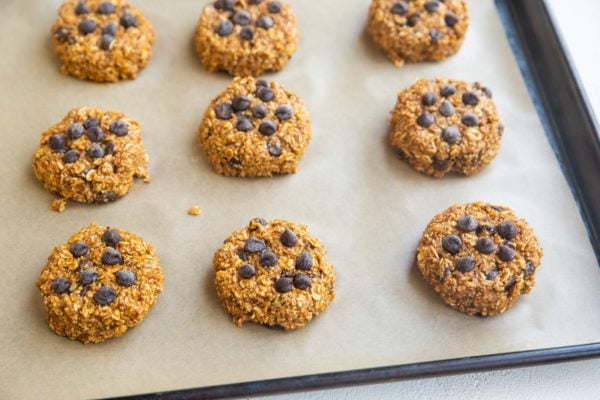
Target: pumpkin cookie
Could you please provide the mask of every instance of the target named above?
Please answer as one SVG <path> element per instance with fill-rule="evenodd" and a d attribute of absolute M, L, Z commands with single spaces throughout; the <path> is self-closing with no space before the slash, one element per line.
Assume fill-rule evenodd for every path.
<path fill-rule="evenodd" d="M 162 289 L 163 276 L 159 261 L 152 246 L 138 236 L 122 229 L 102 227 L 92 224 L 72 236 L 67 243 L 55 247 L 51 254 L 37 284 L 43 298 L 46 315 L 50 328 L 59 335 L 86 343 L 98 343 L 110 338 L 119 336 L 142 321 L 156 301 Z"/>
<path fill-rule="evenodd" d="M 273 0 L 217 0 L 206 6 L 199 20 L 195 38 L 196 50 L 206 69 L 210 71 L 225 71 L 234 76 L 257 76 L 269 71 L 278 71 L 284 67 L 296 50 L 299 35 L 295 17 L 287 1 Z"/>
<path fill-rule="evenodd" d="M 141 139 L 141 127 L 137 122 L 118 112 L 104 111 L 93 108 L 72 109 L 63 120 L 42 133 L 40 145 L 34 156 L 33 167 L 36 177 L 43 182 L 46 189 L 67 199 L 87 203 L 104 203 L 114 201 L 128 192 L 135 178 L 149 179 L 147 171 L 148 158 Z"/>
<path fill-rule="evenodd" d="M 232 315 L 234 323 L 240 326 L 247 321 L 288 330 L 300 328 L 325 309 L 334 298 L 334 275 L 333 266 L 326 261 L 324 249 L 319 240 L 309 235 L 306 226 L 280 220 L 266 221 L 262 219 L 254 219 L 242 230 L 233 232 L 225 241 L 223 245 L 214 255 L 213 262 L 217 294 L 227 311 Z"/>
<path fill-rule="evenodd" d="M 455 205 L 435 217 L 426 228 L 417 249 L 417 265 L 426 280 L 450 307 L 468 314 L 486 316 L 502 313 L 510 307 L 521 294 L 528 294 L 534 286 L 534 274 L 539 266 L 543 252 L 532 229 L 525 220 L 517 218 L 511 209 L 479 202 L 467 204 Z"/>
<path fill-rule="evenodd" d="M 206 111 L 199 130 L 199 141 L 206 151 L 210 162 L 220 175 L 251 177 L 295 173 L 299 161 L 311 139 L 311 127 L 308 112 L 301 99 L 278 84 L 249 78 L 235 78 L 228 88 L 211 103 Z"/>
<path fill-rule="evenodd" d="M 397 67 L 401 67 L 405 62 L 434 61 L 440 61 L 457 52 L 462 44 L 469 22 L 466 0 L 372 0 L 369 11 L 367 30 L 377 45 L 384 50 L 387 55 Z"/>
<path fill-rule="evenodd" d="M 500 122 L 491 91 L 477 82 L 472 84 L 463 81 L 438 78 L 434 80 L 421 79 L 398 95 L 397 103 L 392 113 L 391 145 L 398 151 L 399 155 L 418 171 L 439 178 L 450 172 L 468 175 L 475 174 L 492 161 L 498 151 L 504 127 Z"/>
<path fill-rule="evenodd" d="M 58 16 L 51 30 L 55 51 L 62 62 L 61 72 L 78 78 L 101 82 L 114 82 L 124 79 L 134 79 L 139 71 L 144 67 L 151 57 L 151 51 L 155 38 L 153 29 L 142 13 L 135 7 L 124 0 L 66 0 L 59 9 Z"/>

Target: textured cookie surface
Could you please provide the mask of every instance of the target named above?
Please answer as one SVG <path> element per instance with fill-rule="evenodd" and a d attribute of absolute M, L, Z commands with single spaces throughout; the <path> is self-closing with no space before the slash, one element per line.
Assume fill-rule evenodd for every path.
<path fill-rule="evenodd" d="M 147 171 L 148 158 L 142 142 L 140 125 L 135 121 L 118 112 L 104 111 L 93 108 L 72 109 L 63 120 L 42 133 L 39 147 L 34 156 L 33 167 L 36 177 L 43 182 L 46 189 L 67 199 L 86 203 L 107 203 L 125 195 L 133 184 L 134 178 L 149 179 Z"/>
<path fill-rule="evenodd" d="M 421 79 L 400 93 L 392 113 L 391 145 L 398 151 L 399 155 L 417 170 L 428 175 L 439 177 L 451 172 L 467 175 L 475 174 L 492 161 L 499 149 L 501 137 L 504 129 L 500 121 L 491 91 L 477 82 L 472 84 L 463 81 L 438 78 L 434 80 Z"/>
<path fill-rule="evenodd" d="M 215 275 L 215 283 L 217 294 L 237 325 L 249 321 L 268 326 L 289 330 L 301 327 L 326 308 L 334 298 L 334 275 L 333 266 L 327 262 L 324 248 L 318 239 L 310 236 L 305 226 L 282 220 L 274 220 L 270 222 L 260 219 L 253 219 L 245 229 L 233 232 L 215 254 L 213 260 Z"/>
<path fill-rule="evenodd" d="M 284 67 L 296 50 L 298 38 L 297 24 L 290 5 L 286 1 L 272 0 L 217 0 L 206 6 L 199 20 L 195 38 L 196 50 L 206 69 L 210 71 L 225 71 L 234 76 L 257 76 L 269 71 L 278 71 Z"/>
<path fill-rule="evenodd" d="M 539 266 L 543 252 L 533 231 L 525 220 L 517 218 L 511 209 L 479 202 L 468 204 L 454 205 L 435 217 L 426 228 L 419 244 L 417 252 L 417 265 L 426 280 L 450 307 L 465 313 L 486 316 L 502 313 L 511 306 L 520 295 L 529 293 L 534 285 L 534 274 Z"/>
<path fill-rule="evenodd" d="M 51 329 L 59 335 L 86 343 L 92 342 L 97 343 L 123 334 L 128 329 L 141 322 L 155 303 L 162 288 L 163 276 L 159 261 L 152 246 L 138 236 L 122 229 L 102 227 L 95 224 L 91 224 L 72 236 L 67 243 L 55 247 L 49 257 L 47 265 L 42 272 L 37 285 L 42 295 L 47 319 Z"/>
<path fill-rule="evenodd" d="M 433 61 L 442 60 L 458 51 L 463 41 L 469 23 L 466 0 L 372 0 L 369 11 L 367 30 L 374 41 L 399 68 L 404 62 Z"/>
<path fill-rule="evenodd" d="M 61 71 L 65 74 L 84 79 L 100 82 L 113 82 L 124 79 L 134 79 L 140 69 L 144 67 L 151 57 L 152 44 L 155 38 L 153 29 L 142 13 L 134 6 L 123 0 L 66 0 L 59 9 L 58 16 L 51 30 L 55 51 L 62 62 Z"/>
<path fill-rule="evenodd" d="M 311 139 L 311 126 L 308 112 L 301 99 L 278 84 L 249 78 L 235 78 L 225 91 L 212 101 L 205 113 L 199 131 L 199 140 L 216 172 L 223 175 L 248 177 L 295 173 L 299 161 Z"/>

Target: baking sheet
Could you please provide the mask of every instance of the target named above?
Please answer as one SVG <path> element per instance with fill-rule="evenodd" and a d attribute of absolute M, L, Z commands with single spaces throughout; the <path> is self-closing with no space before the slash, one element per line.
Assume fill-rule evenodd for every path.
<path fill-rule="evenodd" d="M 0 5 L 0 41 L 4 55 L 0 70 L 3 93 L 0 100 L 5 142 L 0 146 L 1 244 L 3 251 L 0 320 L 0 398 L 81 398 L 115 396 L 317 373 L 594 342 L 600 341 L 600 271 L 573 199 L 535 113 L 503 33 L 492 0 L 470 1 L 472 24 L 461 52 L 443 63 L 408 65 L 398 71 L 371 43 L 364 32 L 368 0 L 292 1 L 303 33 L 299 50 L 285 70 L 271 76 L 304 98 L 312 114 L 314 137 L 296 175 L 256 180 L 226 178 L 214 174 L 196 143 L 197 126 L 209 101 L 229 83 L 229 76 L 204 72 L 194 53 L 192 41 L 196 20 L 205 2 L 147 0 L 139 4 L 158 32 L 153 59 L 135 82 L 101 85 L 60 76 L 48 35 L 59 1 L 3 1 Z M 99 345 L 85 346 L 54 335 L 45 324 L 41 300 L 34 285 L 52 247 L 92 221 L 131 230 L 152 242 L 161 258 L 166 278 L 164 292 L 145 321 L 122 337 Z M 510 206 L 533 226 L 545 250 L 535 289 L 504 315 L 486 319 L 465 316 L 446 307 L 422 280 L 414 265 L 415 248 L 423 228 L 433 216 L 451 204 L 479 199 Z M 306 224 L 326 245 L 337 276 L 337 298 L 327 311 L 303 329 L 286 333 L 252 325 L 236 328 L 217 300 L 212 285 L 211 257 L 224 238 L 254 216 L 289 219 Z M 440 76 L 481 81 L 492 88 L 506 129 L 498 159 L 476 177 L 435 180 L 419 174 L 398 159 L 387 145 L 388 117 L 398 91 L 420 77 Z M 35 180 L 29 163 L 42 131 L 62 118 L 69 108 L 86 105 L 119 110 L 142 122 L 153 182 L 147 186 L 139 182 L 125 199 L 106 206 L 71 205 L 62 215 L 47 210 L 53 198 Z M 187 209 L 198 202 L 205 212 L 198 218 L 187 216 Z"/>

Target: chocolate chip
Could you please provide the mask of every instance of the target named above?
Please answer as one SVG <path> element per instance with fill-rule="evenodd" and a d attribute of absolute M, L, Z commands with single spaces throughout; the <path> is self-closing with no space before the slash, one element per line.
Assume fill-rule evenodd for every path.
<path fill-rule="evenodd" d="M 266 248 L 265 242 L 262 240 L 254 237 L 250 237 L 246 242 L 244 246 L 244 251 L 248 252 L 249 253 L 255 253 L 264 251 Z"/>
<path fill-rule="evenodd" d="M 279 157 L 282 153 L 282 149 L 281 147 L 274 144 L 268 143 L 267 146 L 268 151 L 271 156 L 275 157 Z"/>
<path fill-rule="evenodd" d="M 277 292 L 281 293 L 285 293 L 289 292 L 293 290 L 293 285 L 292 278 L 288 277 L 281 277 L 275 281 L 275 288 Z"/>
<path fill-rule="evenodd" d="M 489 254 L 493 253 L 496 249 L 496 245 L 495 245 L 494 241 L 489 238 L 485 237 L 486 238 L 481 238 L 477 241 L 476 246 L 477 249 L 480 253 L 485 254 Z"/>
<path fill-rule="evenodd" d="M 280 13 L 282 9 L 281 3 L 278 1 L 271 1 L 268 5 L 268 11 L 271 13 Z"/>
<path fill-rule="evenodd" d="M 249 0 L 249 4 L 254 5 L 258 5 L 262 3 L 264 1 L 262 0 Z"/>
<path fill-rule="evenodd" d="M 467 215 L 460 217 L 457 221 L 457 226 L 461 231 L 466 232 L 471 232 L 476 230 L 479 224 L 477 220 L 471 215 Z"/>
<path fill-rule="evenodd" d="M 473 92 L 471 91 L 465 91 L 462 96 L 462 100 L 463 104 L 471 106 L 475 106 L 478 104 L 479 100 L 478 96 Z"/>
<path fill-rule="evenodd" d="M 104 131 L 98 126 L 93 126 L 87 130 L 87 135 L 92 142 L 101 142 L 104 138 Z"/>
<path fill-rule="evenodd" d="M 73 256 L 77 258 L 87 255 L 89 252 L 90 248 L 85 242 L 79 241 L 74 243 L 70 246 L 70 251 Z"/>
<path fill-rule="evenodd" d="M 293 108 L 289 105 L 285 104 L 286 105 L 281 105 L 276 108 L 275 114 L 280 121 L 284 121 L 288 120 L 292 118 L 294 114 L 294 112 Z"/>
<path fill-rule="evenodd" d="M 446 117 L 450 117 L 454 115 L 455 113 L 455 109 L 453 105 L 448 101 L 444 100 L 441 105 L 439 109 L 439 111 L 442 115 Z"/>
<path fill-rule="evenodd" d="M 115 301 L 116 297 L 116 295 L 115 290 L 108 286 L 101 286 L 96 292 L 93 297 L 96 302 L 101 305 L 107 305 Z"/>
<path fill-rule="evenodd" d="M 59 277 L 55 279 L 54 279 L 51 284 L 51 289 L 57 294 L 59 294 L 68 293 L 70 289 L 70 281 L 67 279 L 63 277 Z"/>
<path fill-rule="evenodd" d="M 274 20 L 269 16 L 261 16 L 257 19 L 256 24 L 256 26 L 263 29 L 269 29 L 274 26 Z"/>
<path fill-rule="evenodd" d="M 253 129 L 253 125 L 249 118 L 246 117 L 242 115 L 241 115 L 237 117 L 236 129 L 240 131 L 245 132 L 249 131 Z"/>
<path fill-rule="evenodd" d="M 215 33 L 222 37 L 230 35 L 233 31 L 233 27 L 234 27 L 232 22 L 228 20 L 226 20 L 220 22 L 215 29 Z"/>
<path fill-rule="evenodd" d="M 510 292 L 515 286 L 517 282 L 515 278 L 516 277 L 512 277 L 511 279 L 505 287 L 505 291 Z"/>
<path fill-rule="evenodd" d="M 516 237 L 518 233 L 518 229 L 516 225 L 511 221 L 506 220 L 508 221 L 504 221 L 497 226 L 497 231 L 499 235 L 503 238 L 507 240 L 511 240 Z"/>
<path fill-rule="evenodd" d="M 489 88 L 485 87 L 482 87 L 481 89 L 488 98 L 492 98 L 493 97 L 493 93 L 492 92 Z"/>
<path fill-rule="evenodd" d="M 63 156 L 63 162 L 67 164 L 73 163 L 77 161 L 79 159 L 80 155 L 79 151 L 72 149 L 73 150 L 68 150 Z"/>
<path fill-rule="evenodd" d="M 462 246 L 462 240 L 456 235 L 447 235 L 443 237 L 442 241 L 442 245 L 443 249 L 453 255 L 459 252 Z"/>
<path fill-rule="evenodd" d="M 425 4 L 425 9 L 430 13 L 436 13 L 439 8 L 440 4 L 437 0 L 433 0 L 431 1 L 427 1 Z"/>
<path fill-rule="evenodd" d="M 99 123 L 99 119 L 97 118 L 87 118 L 83 123 L 83 127 L 87 130 L 91 128 L 92 127 L 97 126 Z"/>
<path fill-rule="evenodd" d="M 115 39 L 112 35 L 104 34 L 103 34 L 100 41 L 100 46 L 99 46 L 101 49 L 106 51 L 110 49 L 111 45 Z"/>
<path fill-rule="evenodd" d="M 462 257 L 457 261 L 456 266 L 456 268 L 459 272 L 464 273 L 470 272 L 474 270 L 475 268 L 475 259 L 471 257 L 467 256 L 463 257 Z"/>
<path fill-rule="evenodd" d="M 244 27 L 240 32 L 240 36 L 242 39 L 243 40 L 249 41 L 253 39 L 254 35 L 254 31 L 249 27 Z"/>
<path fill-rule="evenodd" d="M 525 265 L 524 273 L 526 277 L 531 276 L 535 271 L 535 267 L 531 262 L 527 262 L 526 267 Z"/>
<path fill-rule="evenodd" d="M 296 257 L 296 261 L 295 265 L 296 269 L 301 270 L 309 270 L 312 268 L 313 264 L 313 259 L 310 253 L 304 250 L 301 254 Z"/>
<path fill-rule="evenodd" d="M 457 15 L 451 12 L 447 12 L 445 15 L 444 19 L 447 26 L 452 27 L 453 27 L 458 23 L 459 19 Z"/>
<path fill-rule="evenodd" d="M 218 0 L 214 3 L 214 7 L 217 9 L 231 11 L 234 9 L 235 5 L 235 0 Z"/>
<path fill-rule="evenodd" d="M 438 42 L 443 38 L 443 34 L 437 30 L 433 28 L 429 30 L 429 35 L 432 43 L 434 43 L 434 44 Z"/>
<path fill-rule="evenodd" d="M 278 258 L 277 255 L 272 252 L 267 250 L 262 253 L 260 257 L 260 264 L 264 267 L 270 267 L 274 265 L 278 262 Z"/>
<path fill-rule="evenodd" d="M 415 14 L 410 15 L 407 20 L 407 25 L 410 27 L 414 27 L 417 23 L 420 17 L 420 13 L 413 13 Z"/>
<path fill-rule="evenodd" d="M 241 161 L 236 158 L 232 158 L 228 160 L 228 163 L 231 167 L 236 168 L 241 168 L 242 166 L 242 165 Z"/>
<path fill-rule="evenodd" d="M 120 18 L 120 24 L 126 29 L 130 27 L 137 27 L 137 21 L 135 17 L 131 14 L 127 13 L 123 13 L 121 17 Z"/>
<path fill-rule="evenodd" d="M 55 134 L 49 137 L 48 144 L 51 149 L 57 152 L 63 152 L 66 150 L 67 146 L 67 141 L 65 135 L 59 134 Z"/>
<path fill-rule="evenodd" d="M 472 127 L 479 125 L 479 119 L 477 115 L 470 111 L 468 111 L 462 116 L 461 121 L 462 123 L 467 126 Z"/>
<path fill-rule="evenodd" d="M 97 278 L 97 273 L 94 269 L 90 268 L 83 270 L 80 274 L 79 283 L 83 285 L 88 285 L 94 282 Z"/>
<path fill-rule="evenodd" d="M 115 146 L 113 142 L 107 142 L 105 145 L 104 149 L 105 155 L 106 156 L 114 154 L 114 152 Z M 114 165 L 115 173 L 117 167 L 115 166 Z"/>
<path fill-rule="evenodd" d="M 263 218 L 253 218 L 250 222 L 250 224 L 255 223 L 257 223 L 264 227 L 268 225 L 268 221 Z"/>
<path fill-rule="evenodd" d="M 232 104 L 233 110 L 238 111 L 243 111 L 247 110 L 250 106 L 250 101 L 246 96 L 242 95 L 238 96 L 235 96 L 232 100 Z"/>
<path fill-rule="evenodd" d="M 297 288 L 302 290 L 306 290 L 312 286 L 311 281 L 309 276 L 304 274 L 298 274 L 294 276 L 293 281 L 293 285 Z"/>
<path fill-rule="evenodd" d="M 103 192 L 96 193 L 94 201 L 96 203 L 102 204 L 115 201 L 119 198 L 114 192 L 110 191 L 101 191 Z"/>
<path fill-rule="evenodd" d="M 283 245 L 287 247 L 292 247 L 296 246 L 298 240 L 296 234 L 290 230 L 286 228 L 280 236 L 280 240 Z"/>
<path fill-rule="evenodd" d="M 126 122 L 122 120 L 118 120 L 113 122 L 109 125 L 109 130 L 117 136 L 121 137 L 127 135 L 129 130 L 129 128 Z"/>
<path fill-rule="evenodd" d="M 120 270 L 115 273 L 116 280 L 118 284 L 125 287 L 129 287 L 136 283 L 136 277 L 134 273 L 132 271 L 123 269 L 124 270 Z"/>
<path fill-rule="evenodd" d="M 99 13 L 105 15 L 111 14 L 115 12 L 115 6 L 111 3 L 107 1 L 108 2 L 103 2 L 98 6 L 97 11 Z"/>
<path fill-rule="evenodd" d="M 498 271 L 495 269 L 490 269 L 486 274 L 486 279 L 489 280 L 494 280 L 498 275 Z"/>
<path fill-rule="evenodd" d="M 277 126 L 275 122 L 270 120 L 264 120 L 259 126 L 259 132 L 264 135 L 266 136 L 270 136 L 274 134 L 277 130 Z"/>
<path fill-rule="evenodd" d="M 120 252 L 117 250 L 113 248 L 108 248 L 102 253 L 101 260 L 103 264 L 112 265 L 122 264 L 124 261 L 122 256 Z"/>
<path fill-rule="evenodd" d="M 406 1 L 399 1 L 394 4 L 391 9 L 392 14 L 399 15 L 403 15 L 407 12 L 409 7 Z"/>
<path fill-rule="evenodd" d="M 56 39 L 63 43 L 68 41 L 70 37 L 70 31 L 68 28 L 64 27 L 58 27 L 55 31 L 54 35 Z"/>
<path fill-rule="evenodd" d="M 251 15 L 248 11 L 244 10 L 240 10 L 240 11 L 235 12 L 232 18 L 233 23 L 244 26 L 249 24 L 252 20 L 252 16 Z"/>
<path fill-rule="evenodd" d="M 266 117 L 267 113 L 267 107 L 263 104 L 259 104 L 252 108 L 252 115 L 256 118 L 257 118 L 261 119 Z"/>
<path fill-rule="evenodd" d="M 82 1 L 80 1 L 75 8 L 75 14 L 77 15 L 81 15 L 86 14 L 90 12 L 90 8 Z"/>
<path fill-rule="evenodd" d="M 72 140 L 76 139 L 82 136 L 84 131 L 84 127 L 81 124 L 77 123 L 73 123 L 67 128 L 66 133 L 67 137 Z"/>
<path fill-rule="evenodd" d="M 239 272 L 240 276 L 244 279 L 249 279 L 253 278 L 256 274 L 256 270 L 254 266 L 250 264 L 244 264 L 239 268 Z"/>
<path fill-rule="evenodd" d="M 274 95 L 274 93 L 269 87 L 261 86 L 256 90 L 257 97 L 261 100 L 265 102 L 269 102 L 273 99 Z"/>
<path fill-rule="evenodd" d="M 444 97 L 449 97 L 455 94 L 456 93 L 456 89 L 454 85 L 448 84 L 441 86 L 440 91 L 440 95 Z"/>
<path fill-rule="evenodd" d="M 422 105 L 429 106 L 431 106 L 435 104 L 437 100 L 437 99 L 436 95 L 432 92 L 427 92 L 422 96 L 421 101 Z"/>
<path fill-rule="evenodd" d="M 262 80 L 257 80 L 255 83 L 256 88 L 258 89 L 258 87 L 265 87 L 269 86 L 269 83 L 265 80 L 260 79 Z"/>
<path fill-rule="evenodd" d="M 107 229 L 103 234 L 101 238 L 101 241 L 106 245 L 111 247 L 116 248 L 121 238 L 119 232 L 113 229 Z"/>
<path fill-rule="evenodd" d="M 103 34 L 110 35 L 114 37 L 117 33 L 118 27 L 116 23 L 112 22 L 106 25 L 105 25 L 102 31 Z"/>
<path fill-rule="evenodd" d="M 443 140 L 449 144 L 454 144 L 461 140 L 461 135 L 459 130 L 457 127 L 453 126 L 449 126 L 445 128 L 444 128 L 442 132 L 442 136 Z"/>
<path fill-rule="evenodd" d="M 90 19 L 86 19 L 84 20 L 78 24 L 78 29 L 82 34 L 86 35 L 92 33 L 96 28 L 96 23 L 94 20 Z"/>
<path fill-rule="evenodd" d="M 221 103 L 217 105 L 216 106 L 214 110 L 216 115 L 218 119 L 225 120 L 226 120 L 230 119 L 233 113 L 233 109 L 230 103 Z"/>
<path fill-rule="evenodd" d="M 101 145 L 97 143 L 92 143 L 89 148 L 87 152 L 88 156 L 95 159 L 104 157 L 105 156 L 105 152 Z"/>
<path fill-rule="evenodd" d="M 499 246 L 498 251 L 498 256 L 502 261 L 509 262 L 513 260 L 515 258 L 516 254 L 514 250 L 510 247 L 504 244 Z"/>
<path fill-rule="evenodd" d="M 426 112 L 424 112 L 418 116 L 416 121 L 419 126 L 426 128 L 432 125 L 435 121 L 435 120 L 434 116 L 430 113 L 425 111 Z"/>
<path fill-rule="evenodd" d="M 244 261 L 247 261 L 248 257 L 248 253 L 242 248 L 238 248 L 237 251 L 237 253 L 238 257 Z"/>

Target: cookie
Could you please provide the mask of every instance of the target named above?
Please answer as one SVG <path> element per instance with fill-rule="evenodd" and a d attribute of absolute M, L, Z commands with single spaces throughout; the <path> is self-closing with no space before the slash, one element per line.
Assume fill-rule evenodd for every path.
<path fill-rule="evenodd" d="M 440 61 L 456 53 L 461 46 L 469 24 L 466 0 L 372 0 L 369 10 L 367 30 L 374 41 L 394 63 L 397 67 L 401 67 L 405 62 Z"/>
<path fill-rule="evenodd" d="M 296 50 L 299 36 L 295 17 L 290 6 L 286 1 L 274 0 L 216 0 L 205 7 L 199 20 L 195 37 L 196 50 L 203 64 L 208 71 L 224 71 L 235 76 L 257 76 L 269 71 L 279 71 L 285 66 Z"/>
<path fill-rule="evenodd" d="M 102 82 L 114 82 L 125 79 L 135 79 L 136 75 L 149 61 L 155 37 L 153 29 L 142 13 L 135 6 L 131 5 L 125 0 L 66 0 L 59 9 L 58 16 L 51 29 L 55 52 L 62 62 L 61 73 L 81 79 Z"/>
<path fill-rule="evenodd" d="M 233 317 L 233 322 L 239 326 L 248 321 L 272 327 L 290 330 L 302 327 L 314 317 L 326 309 L 330 302 L 334 300 L 334 275 L 333 266 L 327 262 L 324 248 L 319 240 L 309 235 L 306 226 L 282 220 L 275 220 L 268 222 L 262 219 L 253 219 L 245 229 L 233 232 L 225 241 L 223 245 L 214 255 L 213 262 L 217 295 L 222 301 L 225 308 Z"/>
<path fill-rule="evenodd" d="M 424 278 L 450 307 L 467 314 L 485 316 L 502 313 L 510 307 L 520 295 L 530 293 L 535 283 L 534 276 L 544 254 L 532 229 L 525 220 L 519 218 L 509 208 L 492 205 L 480 202 L 475 203 L 454 205 L 435 217 L 425 229 L 417 250 L 417 265 Z"/>
<path fill-rule="evenodd" d="M 308 112 L 302 100 L 294 94 L 287 91 L 280 84 L 247 78 L 235 78 L 225 91 L 212 101 L 205 113 L 199 131 L 199 140 L 216 172 L 229 176 L 254 177 L 296 173 L 298 163 L 311 139 L 311 125 Z"/>
<path fill-rule="evenodd" d="M 135 178 L 142 178 L 148 181 L 149 177 L 147 170 L 148 158 L 141 139 L 141 128 L 138 122 L 127 117 L 123 113 L 109 111 L 105 112 L 94 108 L 78 108 L 70 111 L 63 120 L 42 133 L 39 147 L 34 155 L 33 167 L 36 177 L 43 182 L 46 189 L 67 199 L 87 203 L 105 203 L 113 201 L 126 194 L 132 185 Z"/>
<path fill-rule="evenodd" d="M 37 283 L 43 299 L 46 315 L 50 328 L 59 335 L 86 343 L 98 343 L 110 338 L 120 336 L 141 322 L 155 303 L 162 288 L 163 276 L 159 260 L 152 246 L 135 234 L 118 228 L 101 227 L 93 223 L 71 237 L 67 243 L 56 246 L 52 251 Z"/>
<path fill-rule="evenodd" d="M 396 105 L 392 112 L 391 144 L 397 150 L 399 155 L 418 171 L 439 178 L 450 172 L 466 175 L 475 174 L 492 161 L 498 152 L 504 127 L 500 122 L 496 107 L 490 90 L 479 83 L 470 84 L 463 81 L 437 78 L 433 80 L 420 79 L 399 94 Z"/>

